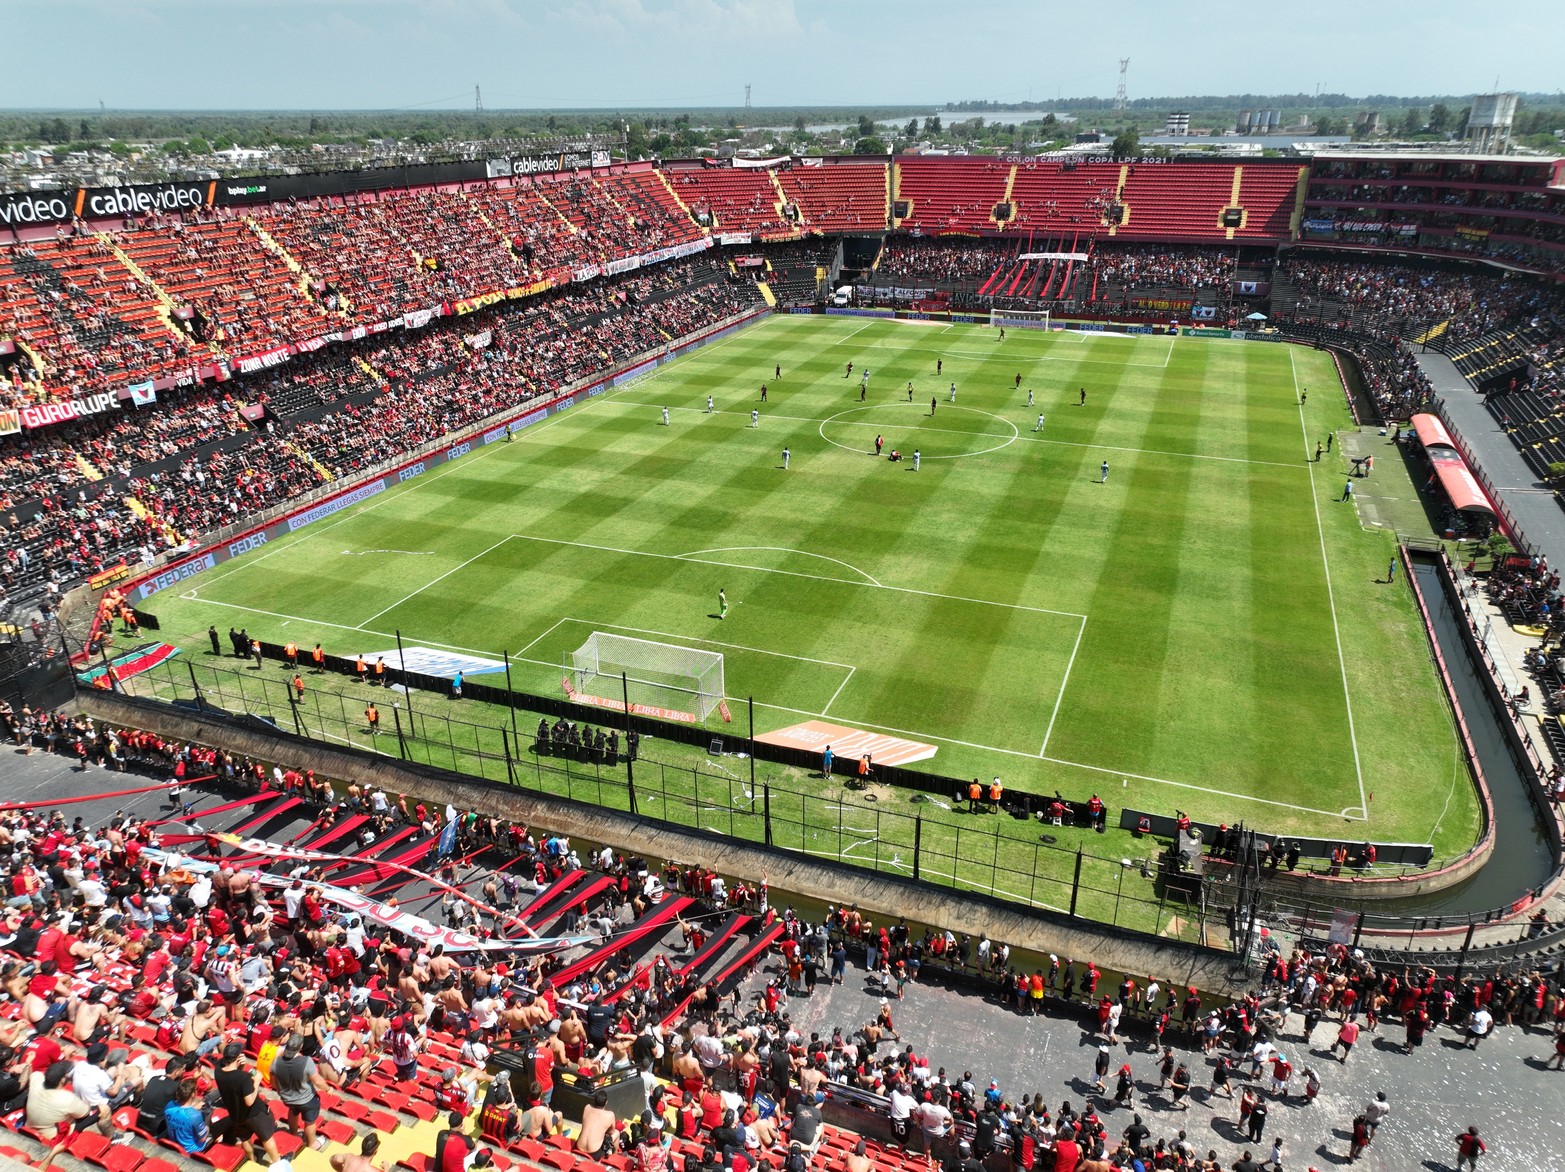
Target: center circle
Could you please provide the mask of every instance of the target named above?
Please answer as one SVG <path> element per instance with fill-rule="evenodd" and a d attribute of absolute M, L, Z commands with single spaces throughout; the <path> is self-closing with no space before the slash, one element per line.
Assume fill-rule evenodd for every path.
<path fill-rule="evenodd" d="M 980 415 L 995 420 L 1010 431 L 1010 436 L 974 433 L 971 438 L 996 440 L 1000 441 L 974 451 L 942 454 L 920 453 L 923 459 L 954 459 L 985 454 L 1004 448 L 1019 439 L 1019 431 L 1013 423 L 994 413 L 974 408 L 944 403 L 939 410 Z M 848 408 L 821 421 L 819 431 L 821 438 L 836 447 L 859 454 L 872 449 L 872 444 L 851 445 L 838 441 L 827 434 L 827 424 L 840 423 L 842 427 L 869 426 L 874 424 L 850 422 L 845 418 L 866 412 L 913 408 L 921 411 L 921 404 L 895 402 Z M 917 431 L 922 426 L 915 424 L 910 430 Z"/>

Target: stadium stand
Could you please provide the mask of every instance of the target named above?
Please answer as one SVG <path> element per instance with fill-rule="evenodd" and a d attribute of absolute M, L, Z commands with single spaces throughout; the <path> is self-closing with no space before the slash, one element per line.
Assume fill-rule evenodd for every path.
<path fill-rule="evenodd" d="M 1135 300 L 1222 294 L 1231 252 L 1194 243 L 1282 236 L 1298 196 L 1296 165 L 1131 163 L 905 157 L 890 165 L 860 160 L 771 170 L 683 165 L 549 175 L 121 219 L 93 226 L 78 221 L 17 236 L 0 251 L 0 412 L 100 394 L 92 416 L 70 409 L 0 435 L 0 490 L 18 518 L 8 527 L 3 575 L 11 591 L 56 589 L 122 555 L 138 556 L 316 485 L 433 436 L 499 401 L 473 392 L 478 378 L 512 402 L 547 393 L 754 298 L 753 271 L 698 257 L 593 286 L 597 273 L 661 249 L 706 243 L 692 212 L 709 211 L 723 228 L 792 240 L 809 233 L 879 234 L 893 184 L 910 212 L 881 246 L 874 281 L 933 286 L 932 304 L 983 310 L 993 298 L 1146 316 Z M 1441 348 L 1485 390 L 1531 394 L 1496 405 L 1535 464 L 1559 453 L 1554 405 L 1562 356 L 1560 299 L 1526 274 L 1455 262 L 1393 263 L 1365 247 L 1323 258 L 1309 226 L 1276 270 L 1269 309 L 1280 321 L 1353 341 L 1378 409 L 1396 417 L 1427 394 L 1396 344 L 1400 338 Z M 1529 258 L 1543 257 L 1559 199 L 1538 164 L 1501 178 L 1446 160 L 1413 184 L 1404 162 L 1315 161 L 1306 216 L 1321 214 L 1329 196 L 1516 220 L 1534 217 Z M 774 298 L 808 304 L 835 245 L 755 248 Z M 441 314 L 487 306 L 496 327 L 496 349 L 487 357 L 466 352 Z M 1067 289 L 1065 266 L 1014 259 L 1023 250 L 1090 252 Z M 375 434 L 343 440 L 339 462 L 319 426 L 323 417 Z M 179 502 L 180 488 L 221 486 L 201 507 Z M 1230 204 L 1245 209 L 1241 228 L 1222 228 L 1220 214 Z M 509 346 L 516 356 L 497 385 L 490 369 Z M 1435 234 L 1455 229 L 1432 213 L 1417 228 Z M 429 384 L 417 412 L 401 387 Z M 398 328 L 408 314 L 430 319 L 423 332 Z M 462 328 L 475 333 L 491 317 L 467 315 Z M 1007 201 L 1015 214 L 1001 223 L 992 213 Z M 261 409 L 254 423 L 238 415 L 245 405 Z"/>
<path fill-rule="evenodd" d="M 910 232 L 938 235 L 950 233 L 974 235 L 997 230 L 1001 225 L 994 217 L 996 207 L 1006 199 L 1016 169 L 1011 163 L 991 158 L 923 158 L 903 155 L 894 164 L 894 200 L 908 203 L 908 214 L 896 221 L 894 225 Z"/>
<path fill-rule="evenodd" d="M 783 238 L 797 234 L 796 226 L 781 211 L 786 199 L 772 170 L 761 168 L 702 167 L 669 170 L 668 177 L 673 188 L 699 221 L 715 231 L 754 232 L 766 238 Z"/>
<path fill-rule="evenodd" d="M 809 229 L 821 234 L 868 233 L 884 231 L 889 221 L 888 169 L 882 164 L 844 163 L 823 166 L 786 168 L 777 173 L 778 182 L 787 200 L 798 209 L 802 221 Z"/>
<path fill-rule="evenodd" d="M 1118 237 L 1147 237 L 1167 239 L 1222 239 L 1226 234 L 1222 221 L 1223 209 L 1232 206 L 1238 175 L 1233 166 L 1195 163 L 1141 163 L 1127 166 L 1119 198 L 1126 211 L 1117 232 Z"/>

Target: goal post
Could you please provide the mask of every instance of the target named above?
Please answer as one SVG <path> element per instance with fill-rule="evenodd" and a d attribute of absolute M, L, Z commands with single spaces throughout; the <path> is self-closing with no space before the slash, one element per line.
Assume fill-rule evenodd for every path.
<path fill-rule="evenodd" d="M 618 707 L 622 676 L 633 707 L 665 710 L 672 715 L 690 712 L 701 723 L 724 702 L 724 658 L 721 653 L 685 646 L 594 631 L 581 646 L 566 655 L 564 669 L 575 693 L 608 692 L 607 700 Z"/>
<path fill-rule="evenodd" d="M 1039 329 L 1046 330 L 1051 329 L 1051 313 L 1047 310 L 1000 309 L 991 307 L 989 325 L 994 328 Z"/>

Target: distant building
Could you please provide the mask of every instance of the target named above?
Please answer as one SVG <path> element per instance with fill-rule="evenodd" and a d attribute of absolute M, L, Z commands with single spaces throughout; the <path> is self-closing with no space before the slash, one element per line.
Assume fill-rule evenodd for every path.
<path fill-rule="evenodd" d="M 1515 93 L 1475 95 L 1468 120 L 1465 139 L 1475 154 L 1504 154 L 1509 147 L 1518 98 Z"/>
<path fill-rule="evenodd" d="M 1165 127 L 1165 134 L 1172 136 L 1188 136 L 1190 132 L 1190 113 L 1181 111 L 1176 111 L 1168 114 Z"/>

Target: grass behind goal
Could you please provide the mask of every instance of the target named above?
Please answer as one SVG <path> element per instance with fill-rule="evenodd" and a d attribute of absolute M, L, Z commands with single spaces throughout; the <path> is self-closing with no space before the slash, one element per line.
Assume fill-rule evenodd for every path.
<path fill-rule="evenodd" d="M 1342 464 L 1306 462 L 1316 440 L 1349 423 L 1329 357 L 1291 347 L 1160 337 L 1127 338 L 972 327 L 780 316 L 362 506 L 151 600 L 166 635 L 199 652 L 208 622 L 353 655 L 404 643 L 513 655 L 517 687 L 558 694 L 563 657 L 596 630 L 722 653 L 730 702 L 752 695 L 763 731 L 814 718 L 933 743 L 932 771 L 1066 793 L 1272 829 L 1434 843 L 1443 856 L 1473 841 L 1478 823 L 1471 787 L 1454 777 L 1455 742 L 1405 585 L 1382 586 L 1391 536 L 1361 528 L 1353 505 L 1341 504 Z M 1374 474 L 1403 475 L 1391 453 Z M 716 618 L 718 589 L 727 589 L 729 616 Z"/>

